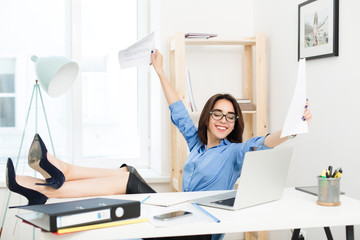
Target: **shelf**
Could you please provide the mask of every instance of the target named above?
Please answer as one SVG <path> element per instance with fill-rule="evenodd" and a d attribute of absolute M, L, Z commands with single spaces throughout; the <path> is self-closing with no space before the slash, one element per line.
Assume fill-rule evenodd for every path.
<path fill-rule="evenodd" d="M 254 40 L 240 40 L 242 41 L 236 40 L 220 40 L 202 39 L 185 39 L 185 44 L 188 45 L 231 45 L 250 46 L 254 46 L 256 45 L 256 41 Z"/>
<path fill-rule="evenodd" d="M 243 74 L 242 80 L 243 84 L 243 98 L 250 99 L 252 103 L 256 103 L 256 110 L 253 108 L 244 108 L 252 111 L 242 111 L 245 126 L 243 134 L 243 141 L 255 136 L 264 136 L 266 133 L 266 39 L 264 33 L 257 33 L 255 37 L 247 37 L 243 40 L 198 39 L 186 39 L 183 33 L 177 33 L 169 39 L 169 79 L 181 99 L 186 103 L 186 77 L 185 73 L 186 59 L 186 46 L 192 45 L 203 46 L 242 46 L 243 50 L 241 54 L 243 58 L 243 64 L 242 68 Z M 171 144 L 171 186 L 174 191 L 179 191 L 182 189 L 183 167 L 187 157 L 188 151 L 188 146 L 181 133 L 177 130 L 175 126 L 171 124 L 170 128 Z M 200 112 L 189 112 L 191 118 L 196 126 L 199 121 Z M 251 234 L 245 234 L 245 239 L 256 239 Z M 259 239 L 265 239 L 258 232 Z"/>
<path fill-rule="evenodd" d="M 255 136 L 264 136 L 266 133 L 266 58 L 266 41 L 264 33 L 257 33 L 255 37 L 247 37 L 243 40 L 205 39 L 186 39 L 183 33 L 177 33 L 169 38 L 169 80 L 182 101 L 186 102 L 186 46 L 222 46 L 243 47 L 241 54 L 243 61 L 242 71 L 243 75 L 241 80 L 243 83 L 243 98 L 250 99 L 251 103 L 256 103 L 256 108 L 242 108 L 243 118 L 245 127 L 243 134 L 243 141 Z M 187 157 L 188 149 L 186 142 L 181 133 L 177 130 L 175 126 L 170 124 L 171 148 L 171 186 L 174 191 L 180 191 L 182 188 L 182 180 L 183 174 L 182 169 Z M 188 112 L 195 125 L 199 122 L 200 112 Z"/>

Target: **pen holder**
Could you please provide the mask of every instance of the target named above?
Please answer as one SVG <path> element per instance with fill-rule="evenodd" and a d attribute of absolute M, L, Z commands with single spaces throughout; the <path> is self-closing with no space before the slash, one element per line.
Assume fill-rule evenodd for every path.
<path fill-rule="evenodd" d="M 318 198 L 317 203 L 318 205 L 329 206 L 337 206 L 341 204 L 340 199 L 340 179 L 342 178 L 323 178 L 319 176 L 318 179 Z"/>

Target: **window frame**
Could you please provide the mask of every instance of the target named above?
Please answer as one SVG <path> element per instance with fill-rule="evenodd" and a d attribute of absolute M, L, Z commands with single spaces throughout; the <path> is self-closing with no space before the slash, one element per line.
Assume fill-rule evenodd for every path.
<path fill-rule="evenodd" d="M 17 74 L 16 69 L 17 61 L 18 61 L 16 57 L 12 56 L 0 56 L 0 59 L 5 59 L 14 61 L 14 68 L 12 73 L 14 77 L 13 80 L 14 88 L 14 92 L 7 92 L 1 93 L 0 91 L 0 99 L 5 98 L 14 98 L 14 115 L 15 113 L 14 120 L 14 126 L 1 126 L 0 124 L 0 133 L 9 132 L 13 132 L 13 129 L 15 129 L 17 125 L 17 104 L 18 98 L 16 82 L 17 84 Z M 0 73 L 0 75 L 5 75 L 4 73 Z"/>
<path fill-rule="evenodd" d="M 83 138 L 82 97 L 82 73 L 80 72 L 77 80 L 73 86 L 71 91 L 68 95 L 67 105 L 72 114 L 69 114 L 69 125 L 73 130 L 69 129 L 68 154 L 71 163 L 93 167 L 99 167 L 99 162 L 101 162 L 101 167 L 110 167 L 108 168 L 118 167 L 125 162 L 130 165 L 134 165 L 141 168 L 151 168 L 150 157 L 151 138 L 150 135 L 150 120 L 149 101 L 151 94 L 149 91 L 149 67 L 137 67 L 138 83 L 138 131 L 140 143 L 140 154 L 139 158 L 106 158 L 105 162 L 103 158 L 98 158 L 84 159 L 83 152 Z M 65 11 L 69 14 L 65 19 L 69 19 L 67 25 L 67 39 L 69 54 L 72 59 L 79 62 L 81 58 L 81 0 L 68 0 L 68 5 Z M 148 0 L 137 0 L 138 22 L 138 28 L 137 33 L 139 39 L 145 36 L 149 33 L 149 18 L 148 9 L 149 5 Z"/>

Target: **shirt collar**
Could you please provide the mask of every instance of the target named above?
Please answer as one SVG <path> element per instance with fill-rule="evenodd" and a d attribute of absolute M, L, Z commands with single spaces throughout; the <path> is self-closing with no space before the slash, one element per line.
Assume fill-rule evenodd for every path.
<path fill-rule="evenodd" d="M 221 139 L 219 144 L 216 146 L 212 148 L 222 147 L 221 146 L 232 144 L 231 143 L 231 142 L 226 139 Z M 205 152 L 205 151 L 207 147 L 206 143 L 205 146 L 202 146 L 202 144 L 199 150 L 199 153 Z"/>
<path fill-rule="evenodd" d="M 226 139 L 222 139 L 220 142 L 221 143 L 217 146 L 228 145 L 232 143 Z"/>

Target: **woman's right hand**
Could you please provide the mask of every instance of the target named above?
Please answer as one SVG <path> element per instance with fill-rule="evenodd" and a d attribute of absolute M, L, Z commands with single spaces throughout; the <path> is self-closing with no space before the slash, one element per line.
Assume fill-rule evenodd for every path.
<path fill-rule="evenodd" d="M 151 56 L 152 62 L 152 64 L 155 70 L 158 75 L 167 101 L 169 105 L 169 106 L 173 103 L 179 100 L 180 100 L 176 92 L 170 83 L 167 79 L 163 68 L 163 57 L 158 50 L 159 49 L 155 49 L 155 52 L 152 52 Z"/>
<path fill-rule="evenodd" d="M 163 66 L 163 57 L 157 48 L 154 53 L 153 51 L 151 55 L 152 64 L 155 70 L 159 76 L 164 73 Z"/>

